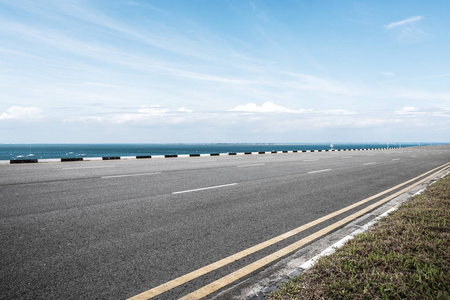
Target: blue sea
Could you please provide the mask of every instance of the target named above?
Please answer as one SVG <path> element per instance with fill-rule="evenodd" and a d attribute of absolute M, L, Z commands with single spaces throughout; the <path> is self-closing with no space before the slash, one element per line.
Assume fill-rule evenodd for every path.
<path fill-rule="evenodd" d="M 317 150 L 331 150 L 330 143 L 314 143 L 280 144 L 273 143 L 237 144 L 228 143 L 220 144 L 208 144 L 203 144 L 0 144 L 0 160 L 29 159 L 63 158 L 76 157 L 97 157 L 120 156 L 132 156 L 190 154 L 228 153 L 233 152 L 239 153 L 248 152 L 270 151 Z M 380 148 L 393 148 L 415 146 L 419 143 L 333 143 L 334 149 L 357 149 Z"/>

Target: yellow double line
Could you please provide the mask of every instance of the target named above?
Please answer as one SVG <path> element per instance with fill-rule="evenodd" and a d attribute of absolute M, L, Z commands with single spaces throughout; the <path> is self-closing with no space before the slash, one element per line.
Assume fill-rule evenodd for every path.
<path fill-rule="evenodd" d="M 447 163 L 441 166 L 391 188 L 365 199 L 344 208 L 311 222 L 278 236 L 237 253 L 189 273 L 132 297 L 127 300 L 143 300 L 150 299 L 154 297 L 188 282 L 231 263 L 286 239 L 303 231 L 372 200 L 384 195 L 401 187 L 419 179 L 424 176 L 433 173 L 427 177 L 351 215 L 317 232 L 263 258 L 211 283 L 179 299 L 185 300 L 190 299 L 200 299 L 228 285 L 253 272 L 298 249 L 308 243 L 334 230 L 370 211 L 429 179 L 438 173 L 449 167 L 450 163 Z"/>

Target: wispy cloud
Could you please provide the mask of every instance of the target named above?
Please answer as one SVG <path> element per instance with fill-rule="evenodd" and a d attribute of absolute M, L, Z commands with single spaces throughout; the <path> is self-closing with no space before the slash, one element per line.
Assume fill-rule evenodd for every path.
<path fill-rule="evenodd" d="M 403 20 L 391 23 L 387 25 L 385 25 L 385 28 L 390 29 L 401 26 L 413 23 L 415 23 L 425 18 L 422 17 L 424 16 L 415 16 Z"/>
<path fill-rule="evenodd" d="M 432 35 L 424 31 L 420 27 L 419 22 L 425 18 L 422 16 L 415 16 L 400 21 L 391 23 L 384 26 L 385 29 L 392 34 L 395 39 L 401 44 L 410 44 L 422 42 L 428 40 Z"/>
<path fill-rule="evenodd" d="M 278 105 L 277 105 L 272 102 L 266 102 L 259 106 L 258 105 L 254 103 L 250 103 L 243 105 L 239 105 L 229 111 L 238 112 L 260 113 L 297 113 L 295 114 L 307 112 L 309 110 L 303 109 L 299 109 L 297 110 L 288 108 Z"/>
<path fill-rule="evenodd" d="M 380 72 L 380 74 L 387 77 L 391 77 L 395 76 L 395 73 L 387 71 L 384 71 Z"/>
<path fill-rule="evenodd" d="M 18 106 L 14 106 L 9 108 L 4 112 L 0 114 L 0 121 L 5 120 L 34 120 L 43 118 L 43 109 L 38 107 L 28 107 Z"/>

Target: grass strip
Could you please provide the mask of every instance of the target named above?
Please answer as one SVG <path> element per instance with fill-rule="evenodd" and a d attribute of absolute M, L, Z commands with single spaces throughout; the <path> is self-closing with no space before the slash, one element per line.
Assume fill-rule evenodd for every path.
<path fill-rule="evenodd" d="M 427 188 L 424 192 L 414 197 L 400 206 L 398 210 L 382 219 L 367 231 L 357 236 L 331 255 L 320 258 L 311 269 L 281 285 L 279 290 L 274 292 L 268 298 L 272 300 L 299 299 L 450 299 L 450 176 L 446 176 Z"/>

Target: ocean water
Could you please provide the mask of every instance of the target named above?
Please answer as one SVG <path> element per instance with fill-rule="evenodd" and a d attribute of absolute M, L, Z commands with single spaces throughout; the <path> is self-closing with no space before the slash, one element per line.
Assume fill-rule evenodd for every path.
<path fill-rule="evenodd" d="M 239 153 L 264 151 L 323 150 L 331 149 L 328 143 L 270 144 L 236 144 L 227 143 L 223 144 L 0 144 L 0 160 L 29 159 L 54 158 L 84 157 L 132 156 L 155 155 L 194 154 L 227 153 L 234 152 Z M 334 143 L 334 149 L 357 149 L 380 148 L 393 148 L 415 146 L 419 143 Z"/>

